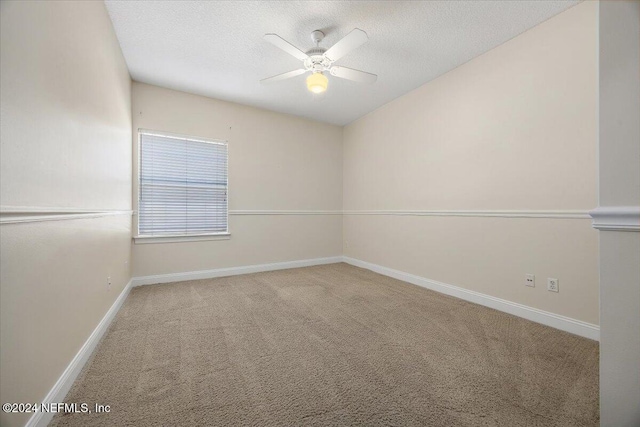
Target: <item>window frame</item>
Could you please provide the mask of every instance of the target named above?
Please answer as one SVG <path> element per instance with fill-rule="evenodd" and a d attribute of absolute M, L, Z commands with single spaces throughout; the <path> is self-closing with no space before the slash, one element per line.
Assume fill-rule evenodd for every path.
<path fill-rule="evenodd" d="M 230 191 L 229 168 L 229 145 L 227 140 L 214 139 L 154 130 L 139 128 L 137 132 L 136 159 L 136 170 L 134 175 L 135 183 L 135 209 L 134 213 L 135 221 L 134 228 L 135 234 L 133 237 L 135 244 L 161 243 L 186 242 L 209 240 L 229 240 L 231 235 L 230 231 L 229 216 L 229 197 Z M 199 142 L 225 145 L 227 149 L 227 193 L 226 222 L 227 228 L 225 232 L 172 235 L 141 235 L 139 231 L 139 207 L 141 192 L 141 155 L 142 135 L 147 135 L 178 139 Z"/>

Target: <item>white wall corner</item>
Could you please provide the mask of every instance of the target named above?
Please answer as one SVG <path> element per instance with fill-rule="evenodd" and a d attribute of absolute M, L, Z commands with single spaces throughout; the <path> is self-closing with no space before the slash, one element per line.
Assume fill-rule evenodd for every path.
<path fill-rule="evenodd" d="M 601 206 L 589 212 L 593 220 L 592 226 L 598 230 L 607 231 L 627 231 L 636 232 L 640 231 L 640 206 Z"/>

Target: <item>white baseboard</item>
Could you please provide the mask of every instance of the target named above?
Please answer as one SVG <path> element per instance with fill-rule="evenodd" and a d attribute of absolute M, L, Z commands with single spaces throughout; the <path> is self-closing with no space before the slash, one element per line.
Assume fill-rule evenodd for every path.
<path fill-rule="evenodd" d="M 285 269 L 304 267 L 342 262 L 342 256 L 264 264 L 200 271 L 139 277 L 132 278 L 62 374 L 42 402 L 47 404 L 51 403 L 64 402 L 66 396 L 77 377 L 92 354 L 100 340 L 109 327 L 128 295 L 132 287 L 142 285 L 211 278 Z M 32 416 L 24 427 L 43 427 L 49 424 L 56 413 L 36 412 Z"/>
<path fill-rule="evenodd" d="M 156 284 L 205 279 L 245 274 L 278 270 L 305 267 L 343 262 L 343 256 L 335 256 L 333 257 L 319 258 L 254 265 L 216 269 L 155 275 L 135 277 L 132 280 L 134 287 L 144 285 Z"/>
<path fill-rule="evenodd" d="M 97 326 L 62 374 L 53 387 L 42 401 L 44 404 L 63 402 L 77 377 L 92 354 L 95 348 L 108 328 L 127 297 L 132 287 L 132 280 L 130 280 Z M 45 412 L 40 411 L 33 414 L 24 427 L 46 427 L 52 419 L 55 413 Z"/>
<path fill-rule="evenodd" d="M 491 308 L 577 335 L 599 341 L 600 333 L 600 326 L 523 305 L 459 287 L 428 279 L 418 276 L 367 262 L 344 256 L 343 261 L 352 265 L 370 270 L 380 274 L 417 285 L 432 290 Z"/>
<path fill-rule="evenodd" d="M 431 280 L 418 276 L 344 256 L 329 257 L 264 264 L 208 270 L 138 277 L 132 278 L 71 362 L 42 402 L 47 403 L 63 402 L 72 385 L 127 297 L 132 287 L 144 285 L 203 279 L 261 272 L 345 262 L 352 265 L 368 269 L 377 273 L 498 310 L 584 337 L 599 341 L 599 326 L 512 302 L 455 286 Z M 49 423 L 55 414 L 51 413 L 37 412 L 27 422 L 26 427 L 44 427 Z"/>

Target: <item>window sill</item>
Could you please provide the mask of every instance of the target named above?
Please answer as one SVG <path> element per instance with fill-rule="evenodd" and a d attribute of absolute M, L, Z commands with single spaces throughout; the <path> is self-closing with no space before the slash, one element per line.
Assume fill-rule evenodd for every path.
<path fill-rule="evenodd" d="M 185 235 L 167 236 L 134 236 L 133 239 L 135 244 L 144 244 L 167 243 L 192 242 L 199 241 L 224 240 L 230 240 L 230 233 L 217 233 L 215 234 Z"/>

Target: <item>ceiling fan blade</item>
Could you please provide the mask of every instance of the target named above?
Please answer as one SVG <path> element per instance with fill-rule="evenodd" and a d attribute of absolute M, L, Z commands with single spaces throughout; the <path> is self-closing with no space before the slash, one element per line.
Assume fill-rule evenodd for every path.
<path fill-rule="evenodd" d="M 350 80 L 357 82 L 364 83 L 374 83 L 377 79 L 377 75 L 358 70 L 353 69 L 345 67 L 337 66 L 332 66 L 329 73 L 333 76 Z"/>
<path fill-rule="evenodd" d="M 352 50 L 360 46 L 368 41 L 368 35 L 362 30 L 356 28 L 344 37 L 325 52 L 323 55 L 332 61 L 335 61 L 342 57 Z"/>
<path fill-rule="evenodd" d="M 306 72 L 308 70 L 304 69 L 297 69 L 299 70 L 295 70 L 267 78 L 260 80 L 260 83 L 266 84 L 275 82 L 283 80 L 297 76 L 302 74 Z"/>
<path fill-rule="evenodd" d="M 264 39 L 279 48 L 300 60 L 304 60 L 308 58 L 308 55 L 297 48 L 279 36 L 275 34 L 265 34 Z"/>

